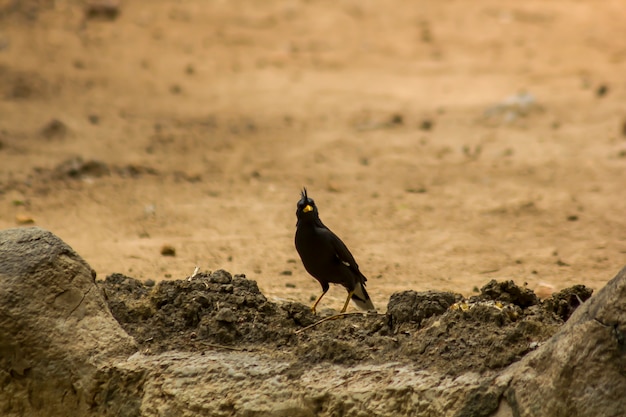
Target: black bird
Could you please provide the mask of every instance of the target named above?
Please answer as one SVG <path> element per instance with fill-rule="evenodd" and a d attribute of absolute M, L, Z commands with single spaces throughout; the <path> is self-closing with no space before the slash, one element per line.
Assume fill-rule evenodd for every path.
<path fill-rule="evenodd" d="M 340 284 L 348 290 L 348 296 L 341 312 L 345 312 L 351 298 L 361 310 L 376 310 L 365 288 L 366 277 L 361 273 L 353 256 L 341 239 L 323 224 L 319 217 L 318 210 L 313 199 L 308 197 L 306 187 L 301 194 L 301 198 L 298 202 L 296 211 L 297 221 L 295 237 L 295 245 L 305 268 L 321 285 L 323 291 L 311 308 L 314 314 L 317 305 L 329 289 L 329 283 Z"/>

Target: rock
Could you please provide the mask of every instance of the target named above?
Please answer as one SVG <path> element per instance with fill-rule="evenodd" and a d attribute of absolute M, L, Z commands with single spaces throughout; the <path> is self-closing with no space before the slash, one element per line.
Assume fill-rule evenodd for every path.
<path fill-rule="evenodd" d="M 15 220 L 17 224 L 22 225 L 31 225 L 35 223 L 35 221 L 33 217 L 29 215 L 23 214 L 19 214 L 15 216 Z"/>
<path fill-rule="evenodd" d="M 434 124 L 433 120 L 429 119 L 424 119 L 420 124 L 419 128 L 422 130 L 427 131 L 429 131 L 433 129 Z"/>
<path fill-rule="evenodd" d="M 390 117 L 387 123 L 388 123 L 389 126 L 400 126 L 404 124 L 404 116 L 399 113 L 395 113 L 390 116 Z"/>
<path fill-rule="evenodd" d="M 43 137 L 47 139 L 52 139 L 63 138 L 67 136 L 69 130 L 65 123 L 58 119 L 51 119 L 41 130 L 40 132 Z"/>
<path fill-rule="evenodd" d="M 141 416 L 257 416 L 261 417 L 360 416 L 486 416 L 498 406 L 499 393 L 491 389 L 492 378 L 475 373 L 469 373 L 459 377 L 445 376 L 427 371 L 416 371 L 412 365 L 400 366 L 396 364 L 339 366 L 315 365 L 295 369 L 292 363 L 264 354 L 252 354 L 244 352 L 224 352 L 208 351 L 203 355 L 181 352 L 149 357 L 136 355 L 124 367 L 127 373 L 144 367 L 159 370 L 151 375 L 142 398 Z"/>
<path fill-rule="evenodd" d="M 95 283 L 95 273 L 81 257 L 55 235 L 40 227 L 0 230 L 0 412 L 3 416 L 32 415 L 63 416 L 76 412 L 85 414 L 92 406 L 97 386 L 95 377 L 100 367 L 113 357 L 127 357 L 137 349 L 133 339 L 125 333 L 112 316 L 101 292 Z"/>
<path fill-rule="evenodd" d="M 541 112 L 543 110 L 542 106 L 538 103 L 534 95 L 528 92 L 520 92 L 506 98 L 499 103 L 493 105 L 486 109 L 484 113 L 486 120 L 492 123 L 501 124 L 510 124 L 515 122 L 521 118 L 526 118 L 532 114 Z"/>
<path fill-rule="evenodd" d="M 89 0 L 85 7 L 85 17 L 88 19 L 94 19 L 106 21 L 112 21 L 116 19 L 120 14 L 120 5 L 118 0 Z"/>
<path fill-rule="evenodd" d="M 87 178 L 98 178 L 109 175 L 111 170 L 107 164 L 101 161 L 93 160 L 84 161 L 81 157 L 74 157 L 64 161 L 55 167 L 53 173 L 53 178 L 62 179 L 68 178 L 70 179 L 83 180 Z"/>
<path fill-rule="evenodd" d="M 176 251 L 174 246 L 167 244 L 163 244 L 160 250 L 160 254 L 163 256 L 168 256 L 172 257 L 176 256 Z"/>
<path fill-rule="evenodd" d="M 598 86 L 596 90 L 596 96 L 599 97 L 604 97 L 609 92 L 609 88 L 607 84 L 602 84 Z"/>
<path fill-rule="evenodd" d="M 626 268 L 623 268 L 607 285 L 575 311 L 564 326 L 540 348 L 530 354 L 504 374 L 501 380 L 508 380 L 508 388 L 505 394 L 505 405 L 501 404 L 502 413 L 497 416 L 557 416 L 574 415 L 579 417 L 610 416 L 626 416 L 626 376 L 623 371 L 626 367 Z"/>

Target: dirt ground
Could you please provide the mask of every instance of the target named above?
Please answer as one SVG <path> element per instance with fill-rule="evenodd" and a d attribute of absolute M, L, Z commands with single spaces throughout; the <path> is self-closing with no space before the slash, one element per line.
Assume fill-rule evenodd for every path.
<path fill-rule="evenodd" d="M 305 272 L 294 250 L 295 206 L 304 185 L 318 205 L 322 219 L 347 243 L 368 279 L 368 292 L 383 312 L 392 293 L 406 289 L 450 291 L 470 295 L 490 280 L 513 280 L 542 294 L 581 283 L 598 290 L 626 263 L 626 30 L 623 1 L 425 1 L 416 2 L 306 1 L 109 1 L 114 7 L 104 14 L 82 1 L 0 0 L 0 228 L 33 223 L 56 233 L 86 259 L 101 278 L 117 272 L 145 281 L 184 278 L 198 265 L 203 272 L 223 269 L 252 278 L 269 299 L 308 303 L 321 292 L 318 283 Z M 340 309 L 346 291 L 333 287 L 320 306 Z M 161 255 L 164 244 L 175 249 L 175 256 Z"/>
<path fill-rule="evenodd" d="M 504 368 L 536 348 L 555 333 L 579 305 L 591 296 L 591 289 L 581 285 L 565 289 L 542 301 L 530 290 L 507 281 L 498 283 L 494 280 L 480 289 L 480 294 L 465 300 L 460 294 L 431 291 L 424 292 L 406 291 L 398 292 L 391 297 L 387 314 L 373 313 L 349 313 L 342 317 L 321 314 L 315 317 L 307 305 L 299 303 L 272 303 L 261 293 L 255 281 L 219 269 L 211 274 L 199 274 L 192 280 L 171 280 L 147 284 L 121 274 L 113 274 L 98 282 L 113 314 L 120 324 L 137 342 L 143 354 L 151 355 L 174 350 L 203 353 L 208 350 L 249 351 L 292 362 L 289 378 L 295 378 L 312 364 L 321 362 L 349 365 L 361 364 L 406 363 L 417 369 L 429 369 L 455 376 L 470 370 L 481 373 Z"/>

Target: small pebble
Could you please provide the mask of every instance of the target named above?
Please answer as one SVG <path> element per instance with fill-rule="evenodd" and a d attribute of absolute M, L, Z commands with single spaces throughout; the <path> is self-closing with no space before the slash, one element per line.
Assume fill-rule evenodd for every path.
<path fill-rule="evenodd" d="M 175 84 L 171 86 L 170 87 L 170 93 L 176 95 L 181 93 L 182 92 L 182 88 L 180 85 L 176 84 Z"/>
<path fill-rule="evenodd" d="M 35 222 L 34 218 L 30 216 L 21 214 L 17 214 L 15 219 L 17 223 L 21 225 L 25 225 L 34 224 Z"/>
<path fill-rule="evenodd" d="M 170 245 L 163 245 L 160 251 L 161 255 L 166 256 L 176 256 L 176 251 L 174 247 Z"/>
<path fill-rule="evenodd" d="M 66 136 L 68 132 L 67 126 L 61 121 L 57 119 L 51 119 L 41 130 L 40 132 L 43 137 L 47 139 L 62 138 Z"/>
<path fill-rule="evenodd" d="M 596 89 L 596 93 L 597 97 L 601 97 L 605 96 L 608 92 L 609 91 L 609 87 L 607 85 L 603 84 Z"/>
<path fill-rule="evenodd" d="M 390 125 L 395 126 L 399 126 L 404 124 L 404 118 L 402 114 L 397 113 L 392 115 L 391 116 L 389 122 Z"/>
<path fill-rule="evenodd" d="M 115 0 L 90 0 L 85 7 L 85 18 L 90 19 L 106 20 L 110 21 L 114 20 L 119 16 L 120 12 L 120 8 L 119 1 Z"/>
<path fill-rule="evenodd" d="M 434 125 L 433 121 L 428 119 L 426 119 L 421 122 L 420 129 L 423 130 L 428 131 L 432 129 Z"/>

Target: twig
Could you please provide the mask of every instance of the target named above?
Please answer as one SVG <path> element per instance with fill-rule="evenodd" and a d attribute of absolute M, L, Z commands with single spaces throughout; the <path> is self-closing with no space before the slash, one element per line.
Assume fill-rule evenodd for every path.
<path fill-rule="evenodd" d="M 369 313 L 365 312 L 343 312 L 345 313 L 341 313 L 330 316 L 322 319 L 314 323 L 296 331 L 295 334 L 299 334 L 307 330 L 317 326 L 322 323 L 328 321 L 337 319 L 344 316 L 353 315 L 366 315 Z"/>
<path fill-rule="evenodd" d="M 584 303 L 583 299 L 582 301 L 578 294 L 574 294 L 576 297 L 579 303 L 579 306 L 583 304 Z"/>
<path fill-rule="evenodd" d="M 187 279 L 188 282 L 192 281 L 192 280 L 198 273 L 200 269 L 198 266 L 196 266 L 191 276 L 190 275 Z"/>

